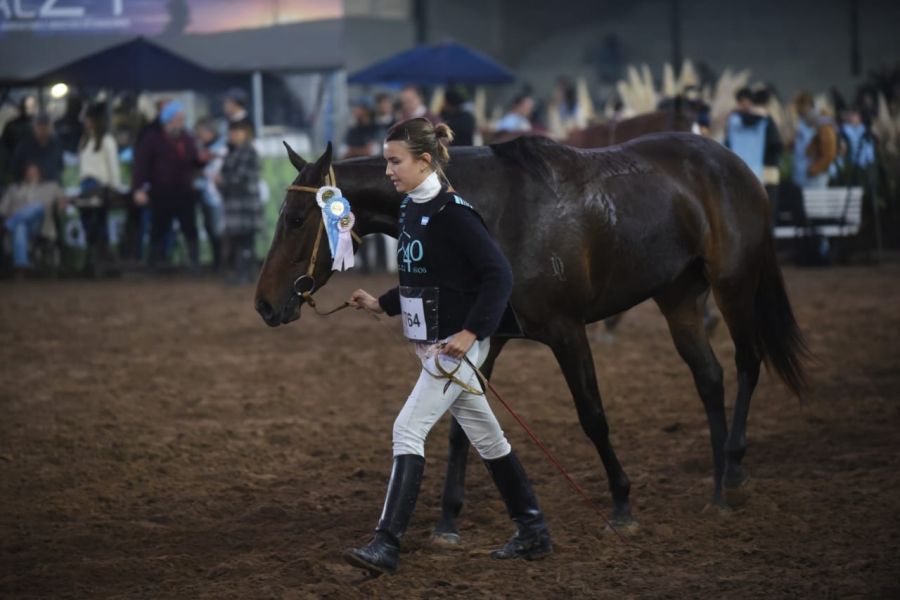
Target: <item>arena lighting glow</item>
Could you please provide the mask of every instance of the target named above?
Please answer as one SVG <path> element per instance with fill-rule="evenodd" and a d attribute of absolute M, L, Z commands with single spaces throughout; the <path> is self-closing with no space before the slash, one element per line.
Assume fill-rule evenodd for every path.
<path fill-rule="evenodd" d="M 66 96 L 68 92 L 68 86 L 63 83 L 57 83 L 51 87 L 50 91 L 51 95 L 54 99 L 58 99 L 62 98 Z"/>

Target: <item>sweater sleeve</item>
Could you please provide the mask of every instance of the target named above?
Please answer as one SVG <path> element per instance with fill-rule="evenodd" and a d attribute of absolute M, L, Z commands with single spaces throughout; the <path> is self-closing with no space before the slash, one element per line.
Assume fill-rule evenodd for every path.
<path fill-rule="evenodd" d="M 452 248 L 463 256 L 468 266 L 473 269 L 479 284 L 476 298 L 463 324 L 463 328 L 474 333 L 479 340 L 489 336 L 495 331 L 500 322 L 512 292 L 513 280 L 511 266 L 499 247 L 486 228 L 478 215 L 472 209 L 449 203 L 437 216 L 439 226 L 443 238 L 448 241 Z"/>
<path fill-rule="evenodd" d="M 400 302 L 399 285 L 387 291 L 378 298 L 379 305 L 386 314 L 390 316 L 397 316 L 401 311 Z"/>

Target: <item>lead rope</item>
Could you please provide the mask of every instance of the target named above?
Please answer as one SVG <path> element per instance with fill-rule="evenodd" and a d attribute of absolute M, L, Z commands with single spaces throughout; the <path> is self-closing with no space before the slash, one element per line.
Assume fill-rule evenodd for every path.
<path fill-rule="evenodd" d="M 526 422 L 503 398 L 492 385 L 489 380 L 465 355 L 463 359 L 476 375 L 483 389 L 482 391 L 475 390 L 454 376 L 460 367 L 449 372 L 442 368 L 439 360 L 435 362 L 442 375 L 436 375 L 427 370 L 423 365 L 423 369 L 434 378 L 447 378 L 448 382 L 444 389 L 445 393 L 451 383 L 456 383 L 466 390 L 477 395 L 484 395 L 489 389 L 507 412 L 511 415 L 532 441 L 536 445 L 563 476 L 575 492 L 579 494 L 585 501 L 604 522 L 609 529 L 626 545 L 633 545 L 611 522 L 595 500 L 593 500 L 583 487 L 577 483 L 551 451 L 546 447 Z M 327 313 L 316 313 L 325 316 L 347 307 L 350 304 L 346 301 L 343 305 Z M 374 312 L 366 311 L 378 322 L 387 326 Z M 394 328 L 388 329 L 394 337 L 399 337 Z M 408 347 L 408 341 L 403 338 L 402 343 Z"/>

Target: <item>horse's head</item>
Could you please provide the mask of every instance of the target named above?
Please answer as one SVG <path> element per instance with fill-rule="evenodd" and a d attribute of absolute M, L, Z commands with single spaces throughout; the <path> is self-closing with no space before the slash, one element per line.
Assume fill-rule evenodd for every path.
<path fill-rule="evenodd" d="M 331 168 L 332 156 L 332 147 L 330 143 L 321 157 L 314 163 L 308 163 L 285 144 L 290 161 L 298 171 L 298 175 L 286 193 L 280 212 L 272 242 L 258 280 L 255 298 L 255 307 L 266 323 L 272 327 L 298 319 L 305 292 L 310 294 L 327 282 L 332 272 L 328 240 L 322 232 L 322 216 L 316 200 L 316 190 L 325 184 Z M 316 263 L 311 266 L 314 255 Z"/>

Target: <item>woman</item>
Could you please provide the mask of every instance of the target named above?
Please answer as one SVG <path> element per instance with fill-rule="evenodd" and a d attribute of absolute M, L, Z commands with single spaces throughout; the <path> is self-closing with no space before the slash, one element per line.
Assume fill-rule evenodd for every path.
<path fill-rule="evenodd" d="M 117 143 L 108 131 L 105 105 L 94 105 L 88 109 L 84 119 L 84 134 L 79 145 L 79 168 L 80 194 L 77 202 L 88 245 L 88 256 L 85 268 L 87 274 L 92 275 L 105 270 L 107 274 L 115 274 L 114 256 L 110 249 L 107 220 L 110 197 L 121 186 L 121 178 Z"/>
<path fill-rule="evenodd" d="M 463 357 L 478 367 L 486 360 L 490 339 L 507 308 L 512 286 L 512 269 L 475 210 L 448 186 L 442 168 L 450 158 L 445 143 L 452 141 L 452 131 L 444 124 L 433 126 L 427 118 L 413 118 L 391 127 L 382 150 L 387 163 L 386 172 L 397 191 L 407 193 L 399 211 L 398 261 L 400 284 L 377 299 L 362 289 L 352 293 L 349 303 L 356 308 L 395 316 L 403 312 L 404 335 L 413 342 L 424 367 L 413 390 L 393 426 L 393 466 L 383 510 L 374 538 L 366 547 L 348 550 L 344 559 L 377 575 L 396 571 L 400 542 L 414 509 L 424 467 L 424 442 L 433 424 L 449 409 L 482 457 L 502 496 L 518 531 L 504 547 L 491 553 L 494 558 L 537 558 L 552 552 L 550 537 L 542 513 L 524 471 L 480 389 L 477 377 Z"/>

